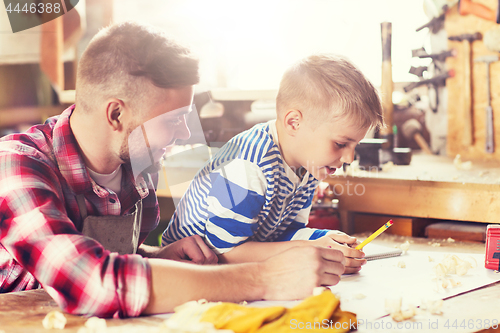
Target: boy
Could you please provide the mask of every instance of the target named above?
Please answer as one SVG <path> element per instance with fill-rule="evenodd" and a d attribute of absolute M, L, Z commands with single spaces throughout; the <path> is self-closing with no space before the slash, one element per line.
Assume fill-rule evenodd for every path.
<path fill-rule="evenodd" d="M 243 262 L 264 260 L 291 247 L 314 243 L 315 245 L 340 249 L 346 258 L 346 273 L 357 272 L 365 262 L 362 252 L 341 244 L 354 245 L 357 239 L 337 231 L 306 228 L 313 195 L 318 182 L 333 174 L 344 163 L 351 163 L 354 158 L 354 148 L 372 126 L 381 126 L 383 122 L 380 100 L 376 90 L 360 71 L 345 59 L 329 55 L 313 55 L 292 66 L 283 76 L 277 97 L 277 119 L 264 124 L 259 124 L 233 138 L 201 169 L 182 198 L 172 219 L 162 238 L 163 245 L 188 236 L 198 234 L 219 255 L 219 262 Z"/>

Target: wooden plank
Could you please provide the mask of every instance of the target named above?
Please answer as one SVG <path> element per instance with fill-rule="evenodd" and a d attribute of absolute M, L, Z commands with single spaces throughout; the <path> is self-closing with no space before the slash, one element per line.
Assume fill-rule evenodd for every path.
<path fill-rule="evenodd" d="M 500 209 L 500 193 L 498 185 L 480 184 L 462 184 L 426 181 L 411 181 L 384 179 L 376 179 L 347 177 L 343 178 L 329 179 L 328 182 L 333 186 L 339 186 L 345 189 L 344 193 L 338 196 L 339 200 L 339 210 L 397 216 L 405 216 L 463 221 L 499 223 Z"/>

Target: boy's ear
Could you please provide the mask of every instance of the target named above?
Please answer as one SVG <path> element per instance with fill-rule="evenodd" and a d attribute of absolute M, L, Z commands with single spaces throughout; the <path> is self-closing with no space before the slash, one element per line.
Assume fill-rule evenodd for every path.
<path fill-rule="evenodd" d="M 114 130 L 118 130 L 122 129 L 124 125 L 123 122 L 125 108 L 125 104 L 121 99 L 112 98 L 106 101 L 106 118 L 108 123 Z"/>
<path fill-rule="evenodd" d="M 294 135 L 296 131 L 298 131 L 301 125 L 303 120 L 303 116 L 301 110 L 291 109 L 285 113 L 284 120 L 284 125 L 285 129 L 289 135 Z"/>

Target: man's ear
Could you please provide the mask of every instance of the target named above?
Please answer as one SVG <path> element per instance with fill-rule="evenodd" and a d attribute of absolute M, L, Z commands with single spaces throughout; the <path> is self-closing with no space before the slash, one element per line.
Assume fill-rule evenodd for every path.
<path fill-rule="evenodd" d="M 106 118 L 109 125 L 115 130 L 119 130 L 123 128 L 124 110 L 125 110 L 124 103 L 121 99 L 112 98 L 106 101 Z"/>
<path fill-rule="evenodd" d="M 288 134 L 293 136 L 299 129 L 303 121 L 303 116 L 301 110 L 291 109 L 287 111 L 286 112 L 284 118 L 284 125 L 285 129 Z"/>

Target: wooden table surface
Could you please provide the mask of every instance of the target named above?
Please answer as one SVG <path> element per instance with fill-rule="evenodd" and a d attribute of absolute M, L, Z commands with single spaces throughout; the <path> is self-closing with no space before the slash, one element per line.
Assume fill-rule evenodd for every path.
<path fill-rule="evenodd" d="M 58 308 L 56 304 L 44 290 L 35 290 L 0 295 L 0 329 L 7 333 L 70 332 L 76 332 L 85 322 L 87 318 L 65 314 L 68 321 L 65 330 L 47 330 L 43 328 L 42 321 L 47 313 Z M 443 315 L 439 316 L 431 315 L 420 315 L 420 320 L 427 324 L 438 320 L 441 324 L 450 319 L 450 324 L 455 320 L 461 318 L 486 318 L 500 320 L 500 282 L 483 288 L 462 294 L 445 300 L 443 307 Z M 408 237 L 383 234 L 373 242 L 383 245 L 390 246 L 398 245 L 407 240 L 411 242 L 410 251 L 458 252 L 466 253 L 484 253 L 484 243 L 456 242 L 451 243 L 441 239 L 431 239 Z M 167 316 L 148 316 L 126 319 L 107 319 L 108 332 L 157 332 L 159 326 Z M 365 328 L 359 332 L 440 332 L 426 327 L 416 330 L 407 329 L 401 330 L 386 330 L 376 329 L 370 330 Z M 380 323 L 391 321 L 387 316 L 374 321 Z M 430 246 L 428 242 L 441 243 L 439 247 Z M 482 330 L 472 329 L 463 332 L 478 332 Z M 364 238 L 367 234 L 359 234 L 357 238 Z M 403 323 L 410 326 L 411 320 Z M 452 328 L 446 332 L 456 332 Z M 500 332 L 500 329 L 488 331 Z"/>
<path fill-rule="evenodd" d="M 349 233 L 353 233 L 353 217 L 355 213 L 364 213 L 408 217 L 491 223 L 500 223 L 500 164 L 496 162 L 473 162 L 470 170 L 460 170 L 455 167 L 452 159 L 444 156 L 414 155 L 409 166 L 395 166 L 386 171 L 368 170 L 359 170 L 344 173 L 339 171 L 333 176 L 326 179 L 330 186 L 339 199 L 339 211 L 341 219 L 341 229 Z"/>

